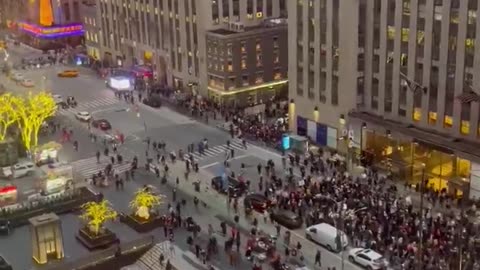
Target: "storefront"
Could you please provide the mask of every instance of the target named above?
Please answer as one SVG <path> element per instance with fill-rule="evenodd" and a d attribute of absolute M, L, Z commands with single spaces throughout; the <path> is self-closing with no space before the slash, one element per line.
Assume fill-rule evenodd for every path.
<path fill-rule="evenodd" d="M 338 133 L 337 128 L 331 127 L 305 118 L 297 115 L 297 135 L 307 137 L 311 143 L 315 144 L 321 147 L 326 147 L 332 150 L 337 150 L 338 146 Z"/>
<path fill-rule="evenodd" d="M 409 185 L 416 186 L 424 179 L 428 188 L 438 191 L 443 191 L 456 196 L 466 195 L 471 198 L 474 192 L 478 198 L 480 194 L 480 167 L 472 162 L 468 153 L 464 153 L 455 147 L 455 143 L 451 142 L 445 137 L 436 135 L 411 127 L 407 127 L 384 120 L 380 121 L 365 118 L 357 119 L 353 118 L 352 125 L 359 126 L 360 120 L 363 134 L 361 149 L 363 156 L 364 165 L 373 166 L 383 171 L 391 172 L 395 179 L 405 180 Z M 470 194 L 471 179 L 475 180 L 475 190 Z M 479 168 L 478 178 L 471 172 Z"/>
<path fill-rule="evenodd" d="M 257 104 L 265 103 L 276 98 L 282 97 L 286 97 L 288 90 L 288 80 L 277 81 L 249 87 L 235 88 L 236 89 L 224 90 L 225 86 L 222 82 L 212 79 L 209 81 L 208 92 L 209 98 L 225 105 L 233 107 L 244 107 L 253 106 Z"/>

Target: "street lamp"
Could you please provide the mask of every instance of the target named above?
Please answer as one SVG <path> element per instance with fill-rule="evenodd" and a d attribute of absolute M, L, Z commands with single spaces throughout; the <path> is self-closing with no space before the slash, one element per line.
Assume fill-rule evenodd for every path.
<path fill-rule="evenodd" d="M 313 114 L 314 118 L 314 122 L 318 123 L 319 119 L 319 113 L 318 108 L 319 107 L 315 106 Z"/>
<path fill-rule="evenodd" d="M 360 133 L 360 141 L 359 150 L 359 154 L 360 162 L 362 157 L 363 151 L 363 136 L 364 136 L 363 134 L 367 126 L 368 125 L 364 122 L 362 122 Z"/>

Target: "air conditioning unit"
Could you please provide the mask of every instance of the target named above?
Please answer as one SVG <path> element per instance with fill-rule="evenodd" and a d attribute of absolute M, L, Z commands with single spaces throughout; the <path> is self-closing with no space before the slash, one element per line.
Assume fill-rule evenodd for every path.
<path fill-rule="evenodd" d="M 236 32 L 243 32 L 245 31 L 245 27 L 243 23 L 239 22 L 229 22 L 229 24 L 228 26 L 229 30 Z"/>

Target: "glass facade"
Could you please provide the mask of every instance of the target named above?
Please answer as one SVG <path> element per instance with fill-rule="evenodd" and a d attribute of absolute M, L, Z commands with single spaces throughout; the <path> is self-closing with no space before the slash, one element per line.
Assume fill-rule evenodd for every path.
<path fill-rule="evenodd" d="M 365 132 L 365 151 L 369 165 L 373 164 L 381 170 L 390 171 L 394 175 L 396 179 L 405 179 L 409 184 L 416 185 L 421 182 L 423 176 L 429 189 L 448 192 L 457 196 L 461 196 L 465 190 L 468 190 L 471 167 L 471 162 L 466 159 L 460 158 L 447 149 L 441 149 L 437 146 L 414 142 L 410 140 L 400 140 L 389 135 L 376 132 L 370 130 Z"/>

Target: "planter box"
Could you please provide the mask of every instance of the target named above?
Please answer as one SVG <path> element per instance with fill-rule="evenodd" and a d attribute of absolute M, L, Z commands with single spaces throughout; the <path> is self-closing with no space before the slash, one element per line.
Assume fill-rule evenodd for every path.
<path fill-rule="evenodd" d="M 17 227 L 25 225 L 29 223 L 29 218 L 37 216 L 46 213 L 50 213 L 63 214 L 78 210 L 84 203 L 91 201 L 99 201 L 101 196 L 100 194 L 97 194 L 85 187 L 77 189 L 74 194 L 69 197 L 62 199 L 57 200 L 53 200 L 49 202 L 39 203 L 36 205 L 33 204 L 27 209 L 4 213 L 0 213 L 0 220 L 10 220 L 12 227 Z"/>
<path fill-rule="evenodd" d="M 151 215 L 149 220 L 138 219 L 138 218 L 132 215 L 128 215 L 124 213 L 120 214 L 120 221 L 139 233 L 144 233 L 149 232 L 157 228 L 164 226 L 165 222 L 165 218 L 161 216 L 155 215 Z"/>
<path fill-rule="evenodd" d="M 82 243 L 86 248 L 90 250 L 108 248 L 114 244 L 118 244 L 119 240 L 116 235 L 116 234 L 107 229 L 102 233 L 98 235 L 92 235 L 89 233 L 87 228 L 83 228 L 79 230 L 77 236 L 76 234 L 76 239 Z"/>

